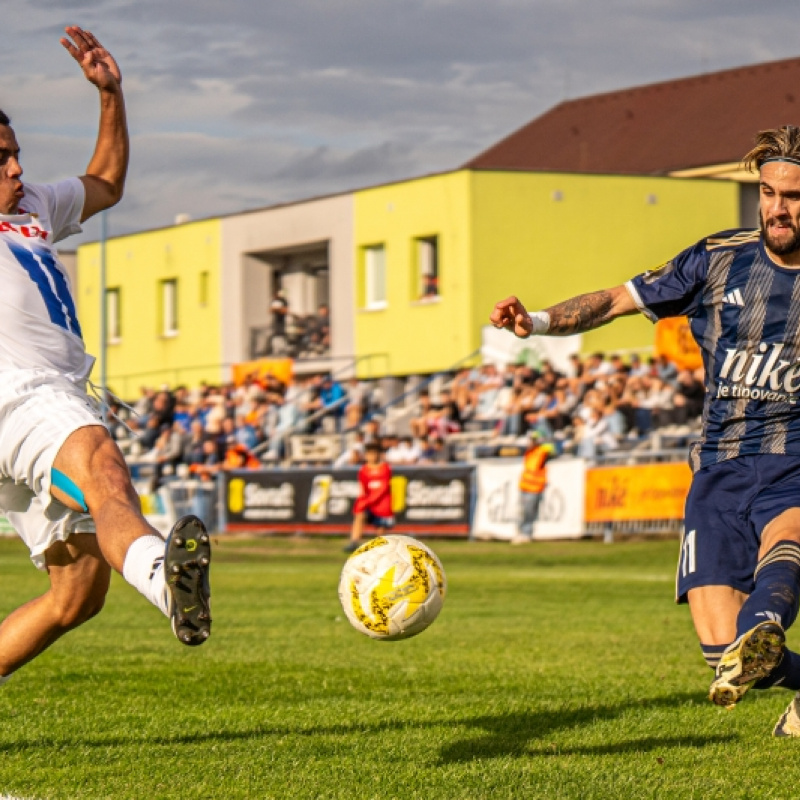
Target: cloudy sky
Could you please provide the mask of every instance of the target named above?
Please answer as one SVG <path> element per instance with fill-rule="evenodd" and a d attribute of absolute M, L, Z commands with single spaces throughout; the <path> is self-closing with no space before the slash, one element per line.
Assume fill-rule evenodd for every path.
<path fill-rule="evenodd" d="M 28 180 L 46 181 L 82 172 L 92 151 L 97 115 L 95 92 L 57 41 L 66 23 L 87 26 L 119 60 L 123 72 L 133 149 L 126 197 L 108 218 L 112 235 L 171 223 L 178 212 L 200 218 L 454 168 L 563 99 L 727 68 L 800 55 L 798 0 L 525 0 L 36 0 L 18 0 L 4 13 L 0 74 L 0 106 L 13 117 Z M 99 236 L 98 224 L 90 222 L 79 242 Z"/>

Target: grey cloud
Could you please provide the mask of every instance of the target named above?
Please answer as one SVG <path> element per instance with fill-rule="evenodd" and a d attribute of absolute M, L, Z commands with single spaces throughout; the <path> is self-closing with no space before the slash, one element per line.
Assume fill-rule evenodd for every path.
<path fill-rule="evenodd" d="M 795 0 L 771 0 L 767 25 L 764 8 L 751 0 L 699 3 L 694 0 L 496 0 L 491 4 L 481 0 L 298 0 L 294 2 L 183 0 L 19 0 L 18 12 L 4 20 L 4 47 L 0 54 L 0 103 L 20 122 L 28 178 L 58 177 L 83 168 L 91 152 L 96 122 L 96 100 L 57 41 L 66 22 L 89 26 L 116 55 L 124 72 L 134 152 L 125 200 L 111 214 L 116 232 L 170 223 L 177 212 L 209 216 L 453 168 L 562 99 L 798 54 L 795 26 L 800 14 Z"/>

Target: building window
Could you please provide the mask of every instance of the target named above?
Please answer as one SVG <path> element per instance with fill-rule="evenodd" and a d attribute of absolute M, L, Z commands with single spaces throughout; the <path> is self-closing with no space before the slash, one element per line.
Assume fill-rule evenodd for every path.
<path fill-rule="evenodd" d="M 387 305 L 386 284 L 386 267 L 385 248 L 382 244 L 364 248 L 365 286 L 365 308 L 372 309 L 383 308 Z"/>
<path fill-rule="evenodd" d="M 199 284 L 198 288 L 199 304 L 202 307 L 207 307 L 209 300 L 209 271 L 205 270 L 199 273 Z"/>
<path fill-rule="evenodd" d="M 433 236 L 416 238 L 417 290 L 417 298 L 424 300 L 431 299 L 439 296 L 439 269 L 438 236 Z"/>
<path fill-rule="evenodd" d="M 106 344 L 115 344 L 121 342 L 121 291 L 119 287 L 106 289 Z"/>
<path fill-rule="evenodd" d="M 170 279 L 161 281 L 161 335 L 166 337 L 171 336 L 176 336 L 178 333 L 178 283 L 177 279 Z"/>

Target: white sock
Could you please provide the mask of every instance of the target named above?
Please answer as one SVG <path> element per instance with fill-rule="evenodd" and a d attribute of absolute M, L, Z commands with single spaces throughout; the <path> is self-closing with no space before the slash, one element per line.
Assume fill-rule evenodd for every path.
<path fill-rule="evenodd" d="M 169 616 L 168 593 L 166 585 L 163 565 L 165 552 L 165 541 L 157 535 L 145 535 L 135 540 L 130 546 L 126 554 L 123 566 L 123 578 L 135 588 L 166 615 Z"/>

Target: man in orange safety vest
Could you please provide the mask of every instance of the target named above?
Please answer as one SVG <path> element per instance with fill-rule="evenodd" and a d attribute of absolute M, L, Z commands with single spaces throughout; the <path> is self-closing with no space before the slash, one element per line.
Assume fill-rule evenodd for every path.
<path fill-rule="evenodd" d="M 512 544 L 524 544 L 532 541 L 533 535 L 533 527 L 538 515 L 541 500 L 546 484 L 547 477 L 546 462 L 554 453 L 554 448 L 551 444 L 542 442 L 540 432 L 531 429 L 528 433 L 529 444 L 523 457 L 523 468 L 519 483 L 521 512 L 518 533 L 511 541 Z"/>

